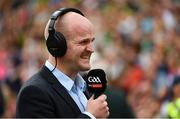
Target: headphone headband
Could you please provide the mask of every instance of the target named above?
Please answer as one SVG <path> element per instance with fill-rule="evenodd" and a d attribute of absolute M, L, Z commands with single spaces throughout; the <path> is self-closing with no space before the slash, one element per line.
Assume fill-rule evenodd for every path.
<path fill-rule="evenodd" d="M 55 30 L 54 26 L 55 22 L 59 16 L 63 16 L 65 14 L 69 12 L 74 12 L 79 14 L 83 16 L 85 15 L 79 10 L 74 8 L 60 8 L 60 9 L 54 12 L 51 16 L 50 21 L 51 19 L 48 29 L 49 33 L 54 33 L 55 31 Z"/>

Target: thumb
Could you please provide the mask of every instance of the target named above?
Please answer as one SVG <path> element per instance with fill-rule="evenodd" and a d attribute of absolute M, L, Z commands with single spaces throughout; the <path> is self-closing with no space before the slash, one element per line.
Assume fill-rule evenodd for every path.
<path fill-rule="evenodd" d="M 94 93 L 90 98 L 89 100 L 94 100 Z"/>

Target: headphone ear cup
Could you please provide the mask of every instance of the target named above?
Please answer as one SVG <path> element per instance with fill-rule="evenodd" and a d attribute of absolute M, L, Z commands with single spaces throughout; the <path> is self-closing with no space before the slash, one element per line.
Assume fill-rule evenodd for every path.
<path fill-rule="evenodd" d="M 47 48 L 51 55 L 55 57 L 61 57 L 65 55 L 67 48 L 66 40 L 63 34 L 59 32 L 55 32 L 54 34 L 50 34 L 46 42 Z"/>

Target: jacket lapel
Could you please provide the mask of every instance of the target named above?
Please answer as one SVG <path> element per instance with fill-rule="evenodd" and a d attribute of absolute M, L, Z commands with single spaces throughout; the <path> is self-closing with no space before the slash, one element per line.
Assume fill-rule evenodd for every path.
<path fill-rule="evenodd" d="M 64 86 L 60 83 L 59 82 L 57 79 L 46 66 L 44 66 L 40 69 L 42 70 L 40 71 L 46 81 L 51 84 L 54 89 L 66 102 L 72 109 L 76 114 L 82 113 L 81 112 L 77 105 L 67 91 Z"/>

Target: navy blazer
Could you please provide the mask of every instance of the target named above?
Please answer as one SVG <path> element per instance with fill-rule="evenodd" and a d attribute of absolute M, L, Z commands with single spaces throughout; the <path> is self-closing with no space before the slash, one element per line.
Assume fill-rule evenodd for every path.
<path fill-rule="evenodd" d="M 37 73 L 30 78 L 22 87 L 18 95 L 17 100 L 16 113 L 16 117 L 18 118 L 22 117 L 23 118 L 29 117 L 30 118 L 36 117 L 41 118 L 90 118 L 90 117 L 82 113 L 81 112 L 77 105 L 63 86 L 59 83 L 57 79 L 51 72 L 47 67 L 43 66 L 38 73 Z M 89 98 L 88 93 L 87 91 L 86 93 L 86 97 Z"/>

